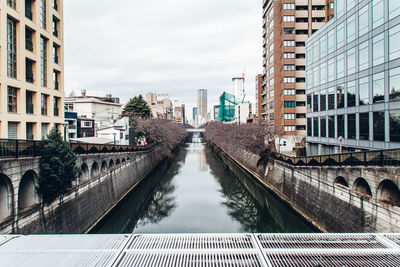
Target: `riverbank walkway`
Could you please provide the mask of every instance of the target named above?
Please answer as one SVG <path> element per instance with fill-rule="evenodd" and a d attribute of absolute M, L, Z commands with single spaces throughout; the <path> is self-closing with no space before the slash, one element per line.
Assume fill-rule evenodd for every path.
<path fill-rule="evenodd" d="M 400 266 L 400 234 L 185 234 L 159 235 L 121 234 L 119 235 L 72 235 L 0 236 L 0 266 L 220 266 L 322 266 L 344 266 L 348 267 L 357 266 Z"/>

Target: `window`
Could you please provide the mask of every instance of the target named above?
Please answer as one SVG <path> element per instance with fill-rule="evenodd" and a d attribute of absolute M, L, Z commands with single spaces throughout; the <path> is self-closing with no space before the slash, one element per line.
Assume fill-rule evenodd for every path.
<path fill-rule="evenodd" d="M 358 27 L 359 35 L 360 37 L 368 32 L 369 19 L 368 18 L 368 6 L 367 4 L 364 8 L 360 9 L 358 13 L 359 19 Z"/>
<path fill-rule="evenodd" d="M 394 68 L 389 71 L 389 99 L 392 100 L 399 100 L 400 98 L 400 68 Z"/>
<path fill-rule="evenodd" d="M 33 52 L 33 31 L 26 27 L 25 30 L 25 49 L 29 50 L 29 51 Z"/>
<path fill-rule="evenodd" d="M 295 126 L 284 126 L 284 131 L 287 132 L 294 132 L 295 130 Z"/>
<path fill-rule="evenodd" d="M 47 116 L 47 110 L 48 100 L 48 96 L 44 94 L 41 94 L 41 115 Z"/>
<path fill-rule="evenodd" d="M 384 79 L 384 72 L 381 72 L 381 73 L 373 75 L 373 82 L 372 86 L 373 94 L 373 103 L 382 102 L 385 100 Z"/>
<path fill-rule="evenodd" d="M 384 52 L 385 54 L 384 47 L 384 35 L 383 33 L 378 35 L 373 38 L 373 47 L 372 51 L 373 57 L 373 62 L 372 60 L 373 66 L 375 66 L 384 63 Z"/>
<path fill-rule="evenodd" d="M 47 85 L 47 40 L 43 37 L 41 36 L 40 40 L 41 52 L 40 56 L 41 66 L 41 86 L 46 87 Z"/>
<path fill-rule="evenodd" d="M 328 91 L 328 110 L 336 109 L 335 108 L 335 92 L 334 88 L 329 88 Z"/>
<path fill-rule="evenodd" d="M 313 74 L 314 81 L 313 83 L 314 87 L 318 86 L 320 83 L 320 76 L 319 65 L 317 65 L 314 69 L 314 76 Z"/>
<path fill-rule="evenodd" d="M 294 83 L 295 81 L 295 77 L 284 77 L 284 83 Z"/>
<path fill-rule="evenodd" d="M 315 137 L 319 137 L 319 119 L 318 117 L 314 117 L 313 120 L 313 136 Z"/>
<path fill-rule="evenodd" d="M 49 129 L 49 124 L 47 123 L 42 123 L 41 128 L 41 135 L 42 139 L 47 139 L 48 131 L 49 131 L 48 127 Z"/>
<path fill-rule="evenodd" d="M 384 11 L 383 0 L 373 0 L 372 3 L 373 7 L 372 8 L 372 20 L 373 28 L 375 28 L 383 24 L 384 16 Z"/>
<path fill-rule="evenodd" d="M 334 2 L 331 2 L 330 5 L 330 9 L 334 9 Z"/>
<path fill-rule="evenodd" d="M 400 40 L 400 25 L 398 25 L 390 29 L 389 30 L 389 60 L 393 60 L 399 58 L 400 56 L 400 44 L 399 46 Z"/>
<path fill-rule="evenodd" d="M 337 134 L 338 138 L 340 137 L 344 138 L 344 115 L 338 115 L 337 118 Z"/>
<path fill-rule="evenodd" d="M 307 136 L 312 136 L 312 120 L 313 119 L 309 118 L 307 120 Z"/>
<path fill-rule="evenodd" d="M 34 83 L 33 66 L 34 62 L 26 58 L 25 63 L 25 75 L 26 81 L 30 83 Z"/>
<path fill-rule="evenodd" d="M 337 106 L 338 110 L 340 108 L 344 108 L 345 98 L 344 85 L 339 85 L 336 87 L 337 97 Z"/>
<path fill-rule="evenodd" d="M 53 19 L 53 35 L 57 37 L 59 36 L 58 30 L 58 26 L 59 22 L 58 19 L 54 18 Z"/>
<path fill-rule="evenodd" d="M 390 120 L 390 142 L 400 142 L 400 110 L 391 110 L 389 114 Z"/>
<path fill-rule="evenodd" d="M 343 15 L 345 10 L 344 5 L 345 0 L 335 0 L 336 4 L 336 13 L 337 17 L 339 17 Z"/>
<path fill-rule="evenodd" d="M 354 114 L 348 114 L 347 117 L 348 131 L 347 135 L 348 134 L 347 138 L 350 139 L 356 139 L 356 115 Z"/>
<path fill-rule="evenodd" d="M 47 17 L 46 10 L 46 0 L 40 0 L 40 24 L 43 29 L 46 29 L 47 24 L 46 19 L 47 21 L 46 15 Z"/>
<path fill-rule="evenodd" d="M 17 112 L 17 90 L 19 89 L 12 87 L 8 87 L 8 112 L 15 113 Z"/>
<path fill-rule="evenodd" d="M 273 109 L 274 107 L 274 102 L 273 101 L 269 103 L 269 109 Z"/>
<path fill-rule="evenodd" d="M 269 92 L 269 96 L 270 98 L 274 97 L 274 90 L 270 90 Z"/>
<path fill-rule="evenodd" d="M 58 10 L 58 7 L 57 0 L 53 0 L 53 8 L 56 10 Z"/>
<path fill-rule="evenodd" d="M 295 4 L 293 3 L 284 3 L 283 5 L 283 9 L 288 10 L 294 10 L 295 6 Z"/>
<path fill-rule="evenodd" d="M 331 138 L 335 138 L 335 116 L 328 116 L 328 137 Z"/>
<path fill-rule="evenodd" d="M 283 43 L 283 45 L 287 47 L 291 47 L 295 46 L 295 41 L 293 40 L 284 40 Z"/>
<path fill-rule="evenodd" d="M 283 22 L 294 22 L 295 21 L 295 17 L 293 16 L 288 15 L 284 15 L 283 18 Z"/>
<path fill-rule="evenodd" d="M 301 89 L 300 90 L 296 90 L 296 95 L 305 95 L 306 91 Z"/>
<path fill-rule="evenodd" d="M 8 122 L 8 139 L 18 139 L 18 123 L 16 122 Z"/>
<path fill-rule="evenodd" d="M 326 117 L 321 117 L 320 121 L 320 125 L 321 129 L 319 130 L 321 131 L 320 134 L 321 137 L 326 137 L 327 127 L 326 121 Z"/>
<path fill-rule="evenodd" d="M 388 6 L 389 14 L 389 19 L 392 19 L 397 16 L 400 15 L 400 1 L 396 0 L 389 0 L 389 8 Z"/>
<path fill-rule="evenodd" d="M 356 90 L 355 83 L 354 81 L 352 82 L 348 82 L 347 85 L 347 107 L 352 107 L 356 105 Z"/>
<path fill-rule="evenodd" d="M 337 79 L 343 78 L 345 74 L 345 64 L 344 53 L 341 54 L 337 56 L 337 60 L 336 69 Z"/>
<path fill-rule="evenodd" d="M 92 126 L 92 121 L 81 121 L 81 127 L 86 128 L 91 128 Z"/>
<path fill-rule="evenodd" d="M 360 44 L 358 49 L 359 57 L 359 71 L 361 71 L 366 69 L 369 67 L 368 63 L 369 65 L 368 57 L 369 59 L 368 41 L 363 42 L 365 43 Z"/>
<path fill-rule="evenodd" d="M 16 0 L 7 0 L 7 5 L 12 8 L 15 9 L 16 9 Z"/>
<path fill-rule="evenodd" d="M 321 84 L 325 84 L 327 80 L 327 75 L 326 62 L 324 62 L 320 64 L 320 82 Z"/>
<path fill-rule="evenodd" d="M 320 109 L 321 111 L 325 111 L 326 109 L 326 90 L 321 90 L 320 93 Z"/>
<path fill-rule="evenodd" d="M 319 48 L 320 50 L 319 46 L 319 42 L 317 40 L 315 43 L 314 41 L 313 48 L 313 61 L 317 61 L 319 58 L 320 53 Z"/>
<path fill-rule="evenodd" d="M 355 15 L 353 15 L 347 19 L 347 27 L 347 43 L 349 43 L 355 39 L 355 32 L 356 28 Z M 353 1 L 347 1 L 350 2 L 355 2 Z"/>
<path fill-rule="evenodd" d="M 271 78 L 269 81 L 269 87 L 273 86 L 274 82 L 274 78 Z"/>
<path fill-rule="evenodd" d="M 295 89 L 284 89 L 284 95 L 295 95 L 296 91 L 295 93 Z"/>
<path fill-rule="evenodd" d="M 274 55 L 271 55 L 269 59 L 269 64 L 272 64 L 274 60 Z"/>
<path fill-rule="evenodd" d="M 272 121 L 274 120 L 274 113 L 270 113 L 269 116 L 269 120 Z"/>
<path fill-rule="evenodd" d="M 355 73 L 356 69 L 356 52 L 355 48 L 354 48 L 347 50 L 347 75 L 350 75 Z"/>
<path fill-rule="evenodd" d="M 55 96 L 53 100 L 54 112 L 54 116 L 59 116 L 59 107 L 58 109 L 59 99 L 56 97 Z"/>
<path fill-rule="evenodd" d="M 8 17 L 7 18 L 7 73 L 8 77 L 13 78 L 17 78 L 17 64 L 16 43 L 16 21 Z"/>
<path fill-rule="evenodd" d="M 72 104 L 65 104 L 65 111 L 68 112 L 72 112 L 74 109 L 74 105 Z"/>
<path fill-rule="evenodd" d="M 335 32 L 336 31 L 332 30 L 328 33 L 328 54 L 334 51 L 335 47 Z"/>
<path fill-rule="evenodd" d="M 294 34 L 295 32 L 294 28 L 284 28 L 283 30 L 283 34 Z"/>
<path fill-rule="evenodd" d="M 369 84 L 368 77 L 367 77 L 359 80 L 359 105 L 365 105 L 369 104 Z"/>
<path fill-rule="evenodd" d="M 54 88 L 55 90 L 59 90 L 60 88 L 59 89 L 59 84 L 58 79 L 59 81 L 59 72 L 55 70 L 53 70 L 53 78 Z"/>
<path fill-rule="evenodd" d="M 296 107 L 305 107 L 306 104 L 305 101 L 299 101 L 295 102 Z"/>
<path fill-rule="evenodd" d="M 284 120 L 294 120 L 295 118 L 295 114 L 293 113 L 285 113 L 284 116 Z"/>
<path fill-rule="evenodd" d="M 373 140 L 376 141 L 385 141 L 385 113 L 384 111 L 380 111 L 378 112 L 373 112 Z"/>
<path fill-rule="evenodd" d="M 287 108 L 295 107 L 295 101 L 284 101 L 284 107 Z"/>
<path fill-rule="evenodd" d="M 312 96 L 311 94 L 307 94 L 307 100 L 306 98 L 307 102 L 307 112 L 309 112 L 309 114 L 312 110 Z"/>
<path fill-rule="evenodd" d="M 33 92 L 29 91 L 26 91 L 26 114 L 31 114 L 35 113 L 33 112 L 34 108 L 33 103 Z"/>
<path fill-rule="evenodd" d="M 359 126 L 360 136 L 360 140 L 369 140 L 369 113 L 360 113 L 359 116 Z"/>
<path fill-rule="evenodd" d="M 272 29 L 274 24 L 273 20 L 272 20 L 269 25 L 269 30 L 271 30 Z"/>
<path fill-rule="evenodd" d="M 287 59 L 294 59 L 295 57 L 295 53 L 284 53 L 284 58 Z"/>
<path fill-rule="evenodd" d="M 269 13 L 270 20 L 272 18 L 274 13 L 274 9 L 272 7 Z"/>
<path fill-rule="evenodd" d="M 335 60 L 334 58 L 328 61 L 328 82 L 333 81 L 335 78 Z"/>
<path fill-rule="evenodd" d="M 32 11 L 32 0 L 25 0 L 25 16 L 31 20 L 32 20 L 33 16 Z"/>
<path fill-rule="evenodd" d="M 319 110 L 319 97 L 318 93 L 313 93 L 313 112 L 318 112 Z"/>
<path fill-rule="evenodd" d="M 324 58 L 326 55 L 327 50 L 326 43 L 326 36 L 323 36 L 320 40 L 320 58 Z"/>
<path fill-rule="evenodd" d="M 285 64 L 284 66 L 284 70 L 287 71 L 294 71 L 295 69 L 295 65 L 293 64 Z"/>
<path fill-rule="evenodd" d="M 53 59 L 54 63 L 59 64 L 59 59 L 58 55 L 59 47 L 55 44 L 53 44 L 53 57 L 54 57 Z"/>
<path fill-rule="evenodd" d="M 274 72 L 274 67 L 272 66 L 269 70 L 269 75 L 272 75 Z"/>
<path fill-rule="evenodd" d="M 337 48 L 339 48 L 343 46 L 344 44 L 344 39 L 345 35 L 344 28 L 344 23 L 341 23 L 341 24 L 337 26 L 336 31 L 336 42 Z"/>

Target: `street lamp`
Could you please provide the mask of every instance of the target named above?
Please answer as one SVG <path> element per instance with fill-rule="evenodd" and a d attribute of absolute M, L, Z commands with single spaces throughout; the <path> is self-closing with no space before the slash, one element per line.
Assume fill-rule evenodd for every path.
<path fill-rule="evenodd" d="M 64 129 L 64 141 L 67 141 L 67 128 L 69 124 L 67 122 L 63 122 L 65 123 L 62 123 L 62 125 Z"/>
<path fill-rule="evenodd" d="M 343 137 L 341 136 L 337 139 L 339 139 L 340 147 L 340 154 L 342 154 L 342 149 L 343 141 Z"/>

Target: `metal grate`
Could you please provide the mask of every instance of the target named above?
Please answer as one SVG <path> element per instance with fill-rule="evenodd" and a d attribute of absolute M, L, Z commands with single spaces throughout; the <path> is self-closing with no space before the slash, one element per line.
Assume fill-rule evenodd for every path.
<path fill-rule="evenodd" d="M 219 234 L 212 235 L 192 234 L 187 235 L 141 235 L 135 236 L 132 242 L 128 247 L 128 249 L 150 249 L 154 250 L 167 249 L 255 249 L 255 244 L 250 234 L 239 234 L 238 235 L 232 234 L 227 235 Z"/>
<path fill-rule="evenodd" d="M 272 234 L 268 235 L 264 234 L 256 235 L 264 249 L 307 249 L 311 248 L 320 249 L 382 249 L 388 247 L 378 241 L 374 235 L 340 234 L 332 234 L 328 235 L 324 234 Z"/>
<path fill-rule="evenodd" d="M 338 252 L 334 253 L 307 253 L 303 254 L 299 253 L 295 253 L 288 251 L 266 255 L 267 256 L 272 267 L 277 267 L 291 266 L 312 267 L 322 266 L 361 267 L 369 266 L 378 267 L 396 267 L 400 266 L 400 255 L 396 253 L 387 253 L 383 252 L 367 253 L 359 252 L 350 254 L 345 252 L 341 253 Z"/>
<path fill-rule="evenodd" d="M 222 267 L 226 266 L 233 267 L 261 267 L 262 265 L 258 254 L 254 253 L 203 253 L 194 251 L 185 253 L 184 252 L 166 253 L 157 252 L 153 253 L 125 253 L 120 261 L 115 266 L 144 266 L 148 267 L 157 266 L 186 266 L 190 267 L 215 266 Z"/>

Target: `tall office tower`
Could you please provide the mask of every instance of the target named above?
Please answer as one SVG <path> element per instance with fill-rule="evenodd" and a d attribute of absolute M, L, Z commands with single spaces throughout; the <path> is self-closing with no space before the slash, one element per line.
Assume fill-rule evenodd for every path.
<path fill-rule="evenodd" d="M 198 89 L 197 92 L 197 103 L 198 113 L 199 123 L 201 124 L 207 122 L 208 118 L 207 103 L 207 90 L 205 89 Z"/>
<path fill-rule="evenodd" d="M 339 153 L 341 144 L 343 151 L 364 150 L 400 149 L 400 48 L 399 44 L 400 36 L 400 0 L 381 0 L 349 1 L 337 0 L 335 11 L 335 19 L 331 20 L 324 28 L 308 39 L 306 44 L 307 72 L 307 153 L 314 154 Z"/>
<path fill-rule="evenodd" d="M 63 0 L 9 0 L 0 2 L 0 32 L 2 36 L 0 40 L 1 53 L 0 62 L 0 138 L 19 139 L 30 139 L 39 140 L 48 134 L 51 128 L 55 126 L 62 132 L 62 124 L 64 120 L 64 95 L 63 24 Z"/>
<path fill-rule="evenodd" d="M 263 5 L 263 67 L 262 114 L 262 120 L 269 123 L 274 126 L 275 132 L 280 135 L 306 135 L 306 97 L 305 93 L 306 87 L 305 81 L 306 77 L 305 65 L 305 40 L 312 34 L 324 25 L 330 19 L 333 14 L 333 0 L 264 0 Z"/>

